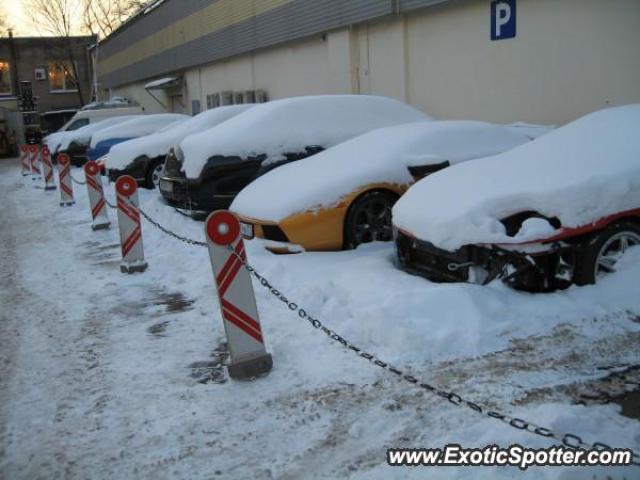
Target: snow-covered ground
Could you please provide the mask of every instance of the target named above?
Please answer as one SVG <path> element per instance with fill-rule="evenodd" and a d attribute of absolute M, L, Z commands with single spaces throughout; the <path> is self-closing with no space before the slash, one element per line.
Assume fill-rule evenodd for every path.
<path fill-rule="evenodd" d="M 0 457 L 0 478 L 114 479 L 119 478 L 288 479 L 311 478 L 639 478 L 640 468 L 533 468 L 523 473 L 514 468 L 386 467 L 387 447 L 441 447 L 450 442 L 470 447 L 517 444 L 547 448 L 551 442 L 458 407 L 400 381 L 333 343 L 256 285 L 258 303 L 268 349 L 274 356 L 274 369 L 267 377 L 251 382 L 226 381 L 219 367 L 224 337 L 206 249 L 184 244 L 143 223 L 143 235 L 149 270 L 131 277 L 120 273 L 116 220 L 109 231 L 92 232 L 86 189 L 74 184 L 77 203 L 73 208 L 59 208 L 59 192 L 45 192 L 30 179 L 21 177 L 17 160 L 0 161 Z M 459 284 L 437 285 L 394 269 L 392 245 L 374 244 L 348 252 L 279 256 L 266 252 L 256 240 L 247 244 L 249 260 L 283 292 L 354 343 L 430 382 L 547 427 L 580 435 L 586 440 L 640 449 L 639 421 L 622 416 L 618 405 L 574 405 L 578 395 L 622 365 L 640 365 L 640 251 L 631 250 L 616 274 L 595 285 L 542 296 L 515 292 L 497 282 L 486 287 Z M 141 204 L 148 213 L 176 232 L 203 240 L 203 226 L 165 206 L 157 192 L 141 191 Z M 113 185 L 108 185 L 107 196 L 113 201 Z"/>

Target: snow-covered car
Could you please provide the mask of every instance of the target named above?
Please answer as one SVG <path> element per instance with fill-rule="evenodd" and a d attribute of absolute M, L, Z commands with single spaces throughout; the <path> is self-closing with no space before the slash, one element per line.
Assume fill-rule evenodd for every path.
<path fill-rule="evenodd" d="M 251 108 L 252 104 L 225 106 L 205 111 L 175 126 L 171 125 L 155 133 L 125 142 L 112 147 L 106 158 L 106 168 L 110 178 L 113 182 L 120 176 L 126 174 L 136 179 L 140 185 L 150 188 L 157 187 L 166 156 L 171 148 L 176 147 L 185 137 L 211 128 Z"/>
<path fill-rule="evenodd" d="M 240 192 L 230 207 L 241 219 L 245 236 L 250 238 L 254 236 L 268 240 L 266 247 L 273 251 L 330 250 L 353 248 L 362 243 L 392 240 L 391 209 L 397 200 L 415 181 L 451 165 L 503 152 L 530 141 L 525 132 L 519 132 L 517 128 L 472 121 L 435 121 L 405 124 L 374 130 L 303 160 L 274 170 L 255 180 Z"/>
<path fill-rule="evenodd" d="M 283 99 L 261 104 L 208 131 L 187 137 L 174 152 L 167 156 L 164 173 L 160 181 L 160 192 L 169 203 L 199 211 L 208 211 L 228 207 L 239 191 L 256 178 L 278 166 L 305 158 L 376 128 L 418 121 L 431 121 L 430 117 L 403 103 L 389 98 L 360 95 L 323 95 Z"/>
<path fill-rule="evenodd" d="M 79 111 L 64 125 L 57 131 L 50 134 L 43 138 L 42 143 L 47 146 L 54 157 L 58 152 L 61 142 L 65 137 L 66 133 L 74 131 L 91 124 L 95 124 L 114 117 L 145 114 L 143 110 L 139 105 L 118 103 L 105 102 L 99 105 L 96 103 L 94 108 L 83 108 Z"/>
<path fill-rule="evenodd" d="M 595 283 L 601 276 L 615 271 L 615 265 L 629 247 L 640 244 L 640 103 L 592 113 L 535 140 L 505 153 L 450 168 L 417 182 L 396 204 L 392 212 L 399 266 L 436 281 L 468 281 L 482 284 L 500 277 L 514 287 L 530 291 L 547 291 L 565 287 L 573 283 L 580 285 Z"/>
<path fill-rule="evenodd" d="M 108 153 L 111 147 L 120 143 L 136 138 L 154 133 L 166 127 L 173 126 L 177 126 L 177 122 L 181 122 L 190 118 L 186 115 L 180 114 L 153 114 L 129 120 L 99 131 L 93 134 L 90 143 L 90 147 L 87 153 L 90 160 L 96 161 Z"/>
<path fill-rule="evenodd" d="M 143 115 L 126 115 L 105 119 L 98 122 L 87 125 L 77 130 L 66 132 L 61 138 L 59 142 L 59 146 L 56 154 L 63 153 L 68 154 L 73 165 L 80 166 L 88 161 L 87 153 L 91 139 L 94 133 L 121 123 L 145 116 Z"/>

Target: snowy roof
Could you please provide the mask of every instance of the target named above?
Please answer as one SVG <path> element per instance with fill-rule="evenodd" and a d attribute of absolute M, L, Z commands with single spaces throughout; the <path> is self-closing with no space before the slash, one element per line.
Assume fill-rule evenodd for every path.
<path fill-rule="evenodd" d="M 99 143 L 105 140 L 120 138 L 134 138 L 153 133 L 175 122 L 185 120 L 190 117 L 180 114 L 157 114 L 155 115 L 145 115 L 139 118 L 129 120 L 99 131 L 92 136 L 90 147 L 93 148 Z"/>
<path fill-rule="evenodd" d="M 283 99 L 259 105 L 206 132 L 188 137 L 180 145 L 185 157 L 183 168 L 188 178 L 197 178 L 208 159 L 214 155 L 230 155 L 245 158 L 253 155 L 266 154 L 266 163 L 284 159 L 284 153 L 304 151 L 306 146 L 320 146 L 327 148 L 376 128 L 411 122 L 432 120 L 429 116 L 399 101 L 383 97 L 359 95 L 321 95 Z"/>
<path fill-rule="evenodd" d="M 605 216 L 626 210 L 640 207 L 640 104 L 603 110 L 590 114 L 533 141 L 502 154 L 445 169 L 416 183 L 395 206 L 393 212 L 394 224 L 443 249 L 454 250 L 465 244 L 522 242 L 538 240 L 541 232 L 536 229 L 515 239 L 507 235 L 501 219 L 520 212 L 534 210 L 547 217 L 558 217 L 563 227 L 576 227 L 589 224 Z"/>
<path fill-rule="evenodd" d="M 158 132 L 119 144 L 111 148 L 107 160 L 107 168 L 119 170 L 125 168 L 138 157 L 144 155 L 151 158 L 167 154 L 170 148 L 176 146 L 187 136 L 213 127 L 252 107 L 252 103 L 243 105 L 225 106 L 205 111 L 174 126 L 173 124 Z"/>
<path fill-rule="evenodd" d="M 173 84 L 177 81 L 177 77 L 166 77 L 164 78 L 158 79 L 150 82 L 145 85 L 145 89 L 156 89 L 163 88 L 169 86 Z"/>
<path fill-rule="evenodd" d="M 472 121 L 435 121 L 406 124 L 374 130 L 308 158 L 279 167 L 259 178 L 243 189 L 233 202 L 231 209 L 242 215 L 267 221 L 279 221 L 292 214 L 312 209 L 326 207 L 339 202 L 340 198 L 365 186 L 381 182 L 394 184 L 409 185 L 415 182 L 407 167 L 412 166 L 438 164 L 446 161 L 453 164 L 505 151 L 529 141 L 528 137 L 507 127 Z"/>
<path fill-rule="evenodd" d="M 60 110 L 54 110 L 45 112 L 41 114 L 41 116 L 45 116 L 52 115 L 68 113 L 75 113 L 79 110 L 75 109 L 62 109 Z"/>
<path fill-rule="evenodd" d="M 113 97 L 108 100 L 104 101 L 96 102 L 92 102 L 83 106 L 80 110 L 84 111 L 89 110 L 95 110 L 117 108 L 122 107 L 139 106 L 139 102 L 131 101 L 127 98 L 118 96 L 119 97 Z"/>

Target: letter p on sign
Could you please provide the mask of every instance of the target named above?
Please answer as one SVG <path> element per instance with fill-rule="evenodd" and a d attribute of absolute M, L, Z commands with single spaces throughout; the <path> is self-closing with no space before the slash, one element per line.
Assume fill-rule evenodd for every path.
<path fill-rule="evenodd" d="M 515 38 L 516 34 L 516 0 L 494 0 L 491 4 L 491 39 L 492 41 Z"/>

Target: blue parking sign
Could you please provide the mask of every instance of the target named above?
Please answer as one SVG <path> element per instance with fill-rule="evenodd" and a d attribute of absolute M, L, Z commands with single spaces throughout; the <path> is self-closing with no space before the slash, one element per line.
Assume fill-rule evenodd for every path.
<path fill-rule="evenodd" d="M 491 4 L 491 41 L 513 38 L 516 36 L 516 0 L 494 0 Z"/>

